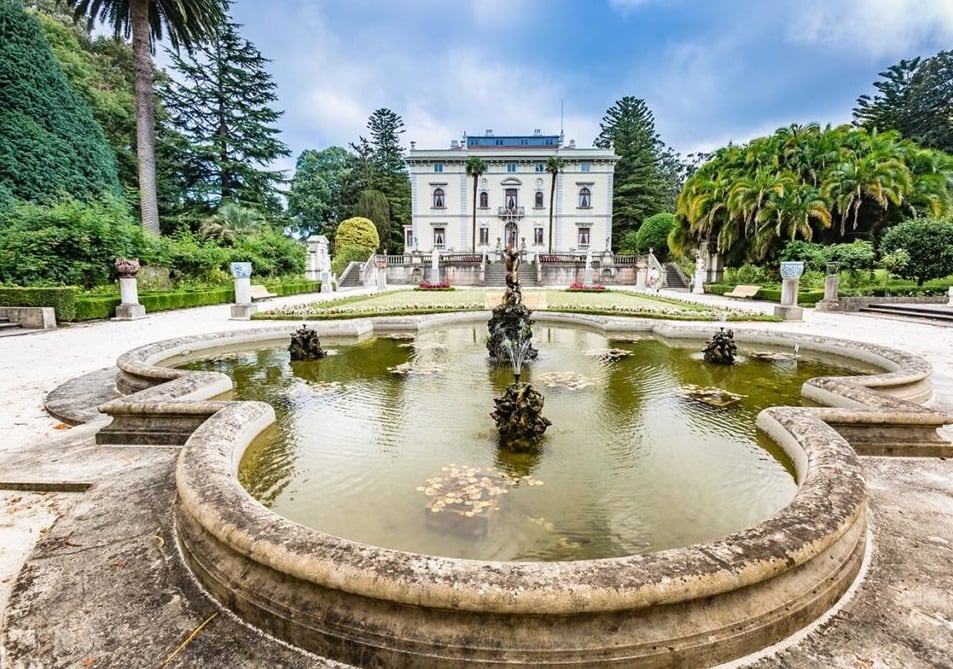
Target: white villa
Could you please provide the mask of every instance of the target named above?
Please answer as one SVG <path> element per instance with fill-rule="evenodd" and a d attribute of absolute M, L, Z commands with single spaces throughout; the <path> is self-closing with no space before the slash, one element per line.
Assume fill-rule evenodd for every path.
<path fill-rule="evenodd" d="M 488 129 L 483 136 L 465 136 L 443 149 L 418 149 L 413 141 L 407 159 L 412 191 L 412 226 L 404 226 L 405 252 L 491 253 L 508 246 L 523 248 L 531 256 L 549 253 L 601 253 L 609 249 L 611 240 L 613 171 L 617 158 L 612 149 L 577 148 L 573 140 L 565 147 L 561 135 L 542 135 L 539 129 L 531 135 L 496 136 Z M 473 240 L 473 177 L 466 174 L 466 162 L 473 156 L 481 157 L 487 169 L 477 181 L 476 236 Z M 561 157 L 564 169 L 557 175 L 554 198 L 550 201 L 552 174 L 545 171 L 547 160 L 554 156 Z M 553 214 L 553 240 L 549 239 L 550 210 Z"/>

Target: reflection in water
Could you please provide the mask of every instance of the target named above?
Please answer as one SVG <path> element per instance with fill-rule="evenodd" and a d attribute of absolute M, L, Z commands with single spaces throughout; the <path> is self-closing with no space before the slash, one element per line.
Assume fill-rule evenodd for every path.
<path fill-rule="evenodd" d="M 615 340 L 581 329 L 535 327 L 539 358 L 524 370 L 524 378 L 545 394 L 546 414 L 553 421 L 537 454 L 501 454 L 492 418 L 493 401 L 513 378 L 510 370 L 489 364 L 484 346 L 485 328 L 473 326 L 455 326 L 423 333 L 412 342 L 381 338 L 350 346 L 330 346 L 326 359 L 290 363 L 287 351 L 280 348 L 257 350 L 191 363 L 188 368 L 221 371 L 234 377 L 236 399 L 261 399 L 274 405 L 279 423 L 248 448 L 238 472 L 243 485 L 264 504 L 294 521 L 354 540 L 409 551 L 489 560 L 571 560 L 643 553 L 715 538 L 757 523 L 788 503 L 796 488 L 791 462 L 753 426 L 757 412 L 770 405 L 799 404 L 799 386 L 811 376 L 852 373 L 845 365 L 746 355 L 743 349 L 735 366 L 719 366 L 701 362 L 701 341 L 688 348 L 671 347 L 655 339 Z M 544 485 L 515 485 L 486 518 L 487 531 L 478 535 L 441 531 L 441 523 L 428 522 L 427 499 L 417 489 L 445 467 L 493 469 L 516 479 L 529 476 Z M 679 396 L 678 388 L 688 385 L 720 388 L 744 397 L 733 407 L 715 407 Z M 592 354 L 616 348 L 615 356 Z"/>

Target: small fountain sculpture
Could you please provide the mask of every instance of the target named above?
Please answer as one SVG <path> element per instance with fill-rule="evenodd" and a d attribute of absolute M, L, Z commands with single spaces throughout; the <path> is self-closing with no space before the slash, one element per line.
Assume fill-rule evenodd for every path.
<path fill-rule="evenodd" d="M 529 339 L 514 341 L 508 339 L 504 341 L 514 374 L 514 381 L 506 389 L 502 396 L 494 400 L 496 408 L 491 414 L 496 422 L 502 448 L 510 452 L 533 452 L 537 450 L 539 442 L 551 422 L 542 415 L 544 397 L 529 384 L 520 381 L 522 366 L 526 353 L 532 348 Z"/>
<path fill-rule="evenodd" d="M 291 335 L 291 342 L 289 346 L 290 357 L 292 361 L 305 360 L 314 360 L 322 358 L 326 356 L 326 352 L 322 349 L 317 332 L 308 328 L 306 324 L 304 324 Z"/>
<path fill-rule="evenodd" d="M 534 360 L 539 352 L 531 345 L 532 331 L 531 311 L 523 304 L 518 271 L 520 260 L 520 250 L 508 246 L 502 253 L 506 269 L 506 288 L 501 304 L 494 308 L 492 316 L 488 324 L 489 336 L 487 347 L 490 357 L 496 364 L 501 365 L 511 362 L 510 351 L 506 341 L 528 342 L 524 360 Z"/>
<path fill-rule="evenodd" d="M 725 331 L 723 326 L 707 343 L 703 351 L 705 361 L 716 364 L 730 365 L 734 363 L 737 351 L 737 347 L 734 341 L 732 330 Z"/>

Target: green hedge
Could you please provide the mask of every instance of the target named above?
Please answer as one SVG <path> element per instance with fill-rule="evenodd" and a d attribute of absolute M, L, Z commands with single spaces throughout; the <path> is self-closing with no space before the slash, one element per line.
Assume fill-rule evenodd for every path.
<path fill-rule="evenodd" d="M 166 291 L 154 291 L 144 292 L 139 295 L 139 302 L 145 307 L 146 313 L 229 303 L 234 302 L 234 288 L 230 285 L 215 288 Z M 82 296 L 75 299 L 74 316 L 68 319 L 58 317 L 58 320 L 69 320 L 82 321 L 112 318 L 115 313 L 115 308 L 122 302 L 117 295 L 99 296 Z M 264 284 L 268 290 L 280 296 L 316 292 L 320 292 L 321 281 L 294 280 L 277 283 L 268 283 Z"/>
<path fill-rule="evenodd" d="M 15 287 L 13 288 L 0 288 L 0 306 L 11 307 L 53 307 L 57 321 L 68 321 L 75 320 L 77 309 L 77 301 L 79 289 L 75 287 L 21 288 Z"/>
<path fill-rule="evenodd" d="M 799 306 L 813 306 L 824 298 L 824 290 L 799 290 L 797 302 Z M 759 300 L 780 303 L 781 295 L 781 287 L 777 285 L 760 286 L 762 287 L 754 299 Z M 717 295 L 722 295 L 733 290 L 736 285 L 722 284 L 705 284 L 705 293 Z"/>

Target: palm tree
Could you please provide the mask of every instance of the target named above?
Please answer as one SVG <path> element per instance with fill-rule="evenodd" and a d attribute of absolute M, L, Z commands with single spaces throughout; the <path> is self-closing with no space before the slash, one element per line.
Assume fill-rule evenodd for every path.
<path fill-rule="evenodd" d="M 555 205 L 554 196 L 555 192 L 557 175 L 564 170 L 564 160 L 558 156 L 550 156 L 546 165 L 545 170 L 552 175 L 549 205 L 549 222 L 548 245 L 549 253 L 553 253 L 553 222 Z"/>
<path fill-rule="evenodd" d="M 132 38 L 135 78 L 134 90 L 136 109 L 136 142 L 138 162 L 141 222 L 145 231 L 156 235 L 160 233 L 156 181 L 152 56 L 154 41 L 162 40 L 165 32 L 174 49 L 184 46 L 188 49 L 212 35 L 224 21 L 228 0 L 87 0 L 61 0 L 73 13 L 75 22 L 84 18 L 90 23 L 98 20 L 112 27 L 116 37 Z"/>
<path fill-rule="evenodd" d="M 476 156 L 471 156 L 466 163 L 466 174 L 473 177 L 472 229 L 472 233 L 471 237 L 472 243 L 472 252 L 476 253 L 476 220 L 477 198 L 478 181 L 480 176 L 486 172 L 487 167 L 485 162 L 480 158 Z"/>

